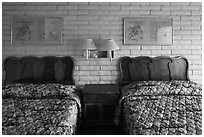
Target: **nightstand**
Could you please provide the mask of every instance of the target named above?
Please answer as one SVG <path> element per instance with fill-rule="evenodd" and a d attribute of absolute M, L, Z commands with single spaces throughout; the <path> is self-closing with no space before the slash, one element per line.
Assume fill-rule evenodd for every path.
<path fill-rule="evenodd" d="M 108 125 L 114 125 L 114 119 L 115 111 L 117 104 L 119 95 L 119 91 L 116 85 L 114 84 L 86 84 L 83 90 L 83 103 L 84 117 L 84 121 L 86 126 Z"/>

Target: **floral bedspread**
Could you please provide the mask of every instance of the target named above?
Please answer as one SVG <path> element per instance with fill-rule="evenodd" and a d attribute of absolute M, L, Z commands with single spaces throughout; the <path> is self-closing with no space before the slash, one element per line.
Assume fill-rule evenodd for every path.
<path fill-rule="evenodd" d="M 2 91 L 2 135 L 33 135 L 37 134 L 41 135 L 46 134 L 46 135 L 53 134 L 76 134 L 77 121 L 80 116 L 81 112 L 80 95 L 79 91 L 76 86 L 71 85 L 51 84 L 9 84 L 4 87 Z"/>
<path fill-rule="evenodd" d="M 163 135 L 188 134 L 196 134 L 201 135 L 202 133 L 202 89 L 201 85 L 195 83 L 190 81 L 142 81 L 138 82 L 135 82 L 128 85 L 122 87 L 122 93 L 116 113 L 115 121 L 117 125 L 122 124 L 124 131 L 128 134 L 158 135 Z"/>

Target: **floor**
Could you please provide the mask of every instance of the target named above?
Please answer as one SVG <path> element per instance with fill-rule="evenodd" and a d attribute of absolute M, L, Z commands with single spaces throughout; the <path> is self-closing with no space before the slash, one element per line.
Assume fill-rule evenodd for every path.
<path fill-rule="evenodd" d="M 79 134 L 80 135 L 125 135 L 123 131 L 122 133 L 122 130 L 119 128 L 115 126 L 107 126 L 109 127 L 105 126 L 107 127 L 101 126 L 102 127 L 98 126 L 100 127 L 84 127 L 80 129 Z"/>

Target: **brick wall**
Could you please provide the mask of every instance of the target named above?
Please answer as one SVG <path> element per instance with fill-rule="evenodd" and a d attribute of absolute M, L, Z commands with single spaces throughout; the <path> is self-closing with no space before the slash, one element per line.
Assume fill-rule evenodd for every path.
<path fill-rule="evenodd" d="M 77 84 L 96 83 L 113 83 L 117 82 L 119 75 L 118 58 L 122 56 L 141 56 L 139 55 L 156 56 L 161 55 L 174 56 L 181 55 L 186 57 L 190 62 L 189 71 L 190 79 L 197 82 L 201 83 L 202 67 L 202 37 L 202 20 L 201 22 L 202 14 L 202 3 L 192 2 L 182 2 L 178 3 L 166 2 L 156 2 L 152 3 L 146 2 L 125 3 L 87 2 L 78 3 L 74 2 L 50 3 L 2 3 L 2 49 L 3 59 L 8 56 L 21 56 L 30 55 L 39 56 L 52 55 L 61 56 L 68 55 L 73 56 L 76 65 L 74 75 Z M 36 15 L 63 17 L 63 45 L 11 45 L 10 41 L 11 41 L 10 33 L 11 27 L 11 18 L 16 15 L 28 15 L 32 16 Z M 173 18 L 173 45 L 168 46 L 160 45 L 123 45 L 123 17 L 169 17 Z M 101 59 L 91 59 L 87 61 L 83 56 L 83 52 L 78 44 L 78 40 L 85 38 L 93 38 L 97 44 L 97 40 L 102 39 L 113 38 L 120 48 L 121 49 L 115 52 L 115 59 L 111 61 L 107 58 Z"/>

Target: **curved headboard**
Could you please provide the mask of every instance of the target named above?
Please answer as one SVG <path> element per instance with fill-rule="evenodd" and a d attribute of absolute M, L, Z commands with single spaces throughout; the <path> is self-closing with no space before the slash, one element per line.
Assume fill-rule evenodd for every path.
<path fill-rule="evenodd" d="M 134 81 L 146 81 L 153 80 L 160 81 L 179 80 L 189 80 L 188 71 L 188 62 L 186 58 L 178 56 L 179 57 L 168 57 L 164 56 L 154 57 L 143 56 L 135 57 L 130 57 L 126 56 L 121 58 L 119 62 L 120 68 L 120 78 L 119 85 L 124 85 Z"/>
<path fill-rule="evenodd" d="M 27 56 L 23 57 L 9 57 L 4 60 L 5 79 L 4 83 L 6 84 L 13 83 L 56 83 L 69 84 L 73 84 L 75 83 L 73 78 L 74 62 L 72 58 L 73 57 L 68 56 L 62 57 L 50 56 L 38 57 L 30 56 Z"/>

